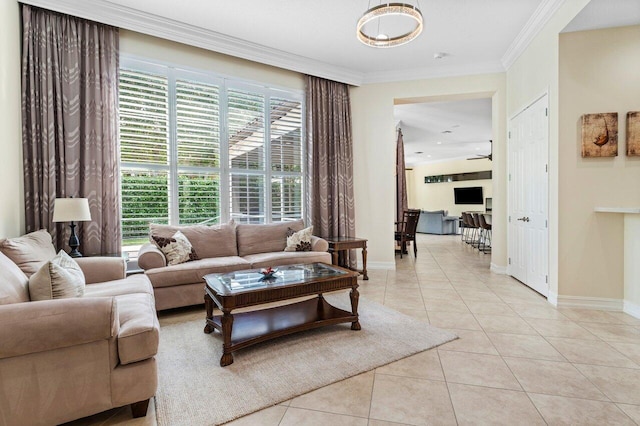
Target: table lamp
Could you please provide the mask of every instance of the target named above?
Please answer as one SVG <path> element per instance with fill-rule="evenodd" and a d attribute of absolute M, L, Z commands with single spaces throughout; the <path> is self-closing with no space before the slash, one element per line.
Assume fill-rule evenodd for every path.
<path fill-rule="evenodd" d="M 79 240 L 75 232 L 76 222 L 81 221 L 91 221 L 91 215 L 87 198 L 58 198 L 54 200 L 54 207 L 53 222 L 70 222 L 71 234 L 69 240 L 69 245 L 72 250 L 68 253 L 72 257 L 82 257 L 82 254 L 77 250 L 80 245 Z"/>

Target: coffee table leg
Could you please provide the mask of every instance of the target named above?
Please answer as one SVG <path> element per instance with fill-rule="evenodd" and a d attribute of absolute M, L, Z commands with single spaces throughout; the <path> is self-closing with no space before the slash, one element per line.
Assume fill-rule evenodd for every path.
<path fill-rule="evenodd" d="M 220 365 L 223 367 L 227 366 L 233 363 L 233 357 L 232 353 L 230 349 L 231 345 L 231 338 L 233 321 L 233 317 L 229 311 L 223 311 L 223 315 L 221 319 L 222 330 L 223 338 L 223 354 L 220 360 Z"/>
<path fill-rule="evenodd" d="M 205 294 L 204 299 L 205 303 L 206 313 L 206 317 L 205 319 L 206 323 L 204 329 L 204 333 L 209 334 L 214 331 L 214 327 L 207 321 L 210 320 L 213 316 L 213 301 L 210 296 L 206 293 Z"/>
<path fill-rule="evenodd" d="M 351 330 L 361 330 L 361 327 L 358 319 L 358 315 L 357 311 L 359 298 L 359 293 L 357 289 L 357 286 L 353 286 L 352 289 L 350 293 L 350 297 L 352 310 L 352 314 L 356 317 L 356 321 L 352 322 Z"/>

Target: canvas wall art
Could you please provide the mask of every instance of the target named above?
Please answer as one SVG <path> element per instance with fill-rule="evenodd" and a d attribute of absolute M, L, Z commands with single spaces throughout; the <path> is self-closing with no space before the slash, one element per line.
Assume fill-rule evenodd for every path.
<path fill-rule="evenodd" d="M 627 156 L 640 156 L 640 111 L 627 112 L 626 142 L 627 150 Z"/>
<path fill-rule="evenodd" d="M 595 114 L 584 114 L 582 117 L 582 157 L 613 157 L 618 155 L 618 146 L 617 142 L 618 134 L 618 113 L 597 113 Z"/>

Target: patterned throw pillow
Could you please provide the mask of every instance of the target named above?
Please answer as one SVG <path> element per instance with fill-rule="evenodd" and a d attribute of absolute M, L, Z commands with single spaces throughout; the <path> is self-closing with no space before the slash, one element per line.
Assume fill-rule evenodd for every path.
<path fill-rule="evenodd" d="M 29 279 L 29 288 L 30 298 L 32 301 L 79 297 L 83 296 L 85 288 L 85 277 L 77 262 L 68 255 L 65 251 L 61 250 L 54 258 L 47 262 L 35 273 Z"/>
<path fill-rule="evenodd" d="M 167 260 L 167 265 L 174 265 L 195 260 L 199 260 L 198 256 L 187 237 L 180 231 L 177 231 L 173 236 L 168 238 L 152 235 L 152 239 L 165 256 Z"/>
<path fill-rule="evenodd" d="M 296 232 L 293 229 L 289 228 L 287 232 L 287 245 L 284 251 L 288 252 L 301 251 L 312 251 L 311 239 L 313 228 L 312 226 Z"/>

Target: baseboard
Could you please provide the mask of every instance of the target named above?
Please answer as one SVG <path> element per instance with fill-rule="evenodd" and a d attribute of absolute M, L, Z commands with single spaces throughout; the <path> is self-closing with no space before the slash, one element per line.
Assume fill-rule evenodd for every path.
<path fill-rule="evenodd" d="M 568 296 L 557 295 L 557 307 L 569 307 L 585 309 L 593 309 L 613 311 L 623 311 L 623 300 L 621 299 L 602 298 L 594 297 Z M 551 299 L 551 294 L 548 298 Z"/>
<path fill-rule="evenodd" d="M 625 300 L 623 304 L 623 312 L 624 312 L 636 318 L 640 319 L 640 305 L 630 302 Z"/>
<path fill-rule="evenodd" d="M 547 298 L 547 301 L 554 306 L 558 307 L 558 295 L 557 293 L 550 290 L 549 290 Z"/>
<path fill-rule="evenodd" d="M 495 273 L 498 274 L 504 275 L 507 274 L 507 267 L 505 266 L 500 266 L 493 263 L 491 263 L 490 266 L 490 271 Z"/>
<path fill-rule="evenodd" d="M 378 270 L 382 269 L 391 270 L 395 270 L 396 266 L 395 262 L 369 262 L 368 260 L 367 265 L 367 269 L 370 270 Z M 358 268 L 360 269 L 362 268 L 362 264 L 359 260 L 358 263 Z"/>

